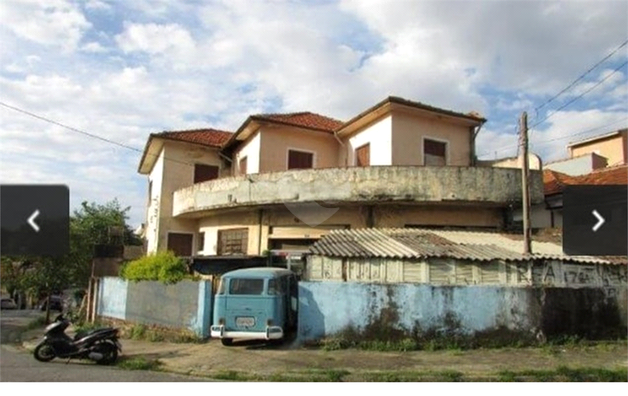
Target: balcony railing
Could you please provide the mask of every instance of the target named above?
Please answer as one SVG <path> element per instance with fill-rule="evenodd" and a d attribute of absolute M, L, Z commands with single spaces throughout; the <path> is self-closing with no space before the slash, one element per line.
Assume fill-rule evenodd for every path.
<path fill-rule="evenodd" d="M 173 215 L 177 216 L 215 210 L 245 206 L 260 206 L 287 203 L 302 203 L 319 201 L 343 203 L 392 202 L 418 202 L 433 203 L 438 202 L 483 203 L 501 205 L 521 203 L 521 169 L 478 167 L 377 166 L 321 169 L 295 170 L 223 178 L 201 183 L 175 191 L 173 199 Z M 538 171 L 531 171 L 531 183 L 530 194 L 532 203 L 543 202 L 542 174 Z"/>

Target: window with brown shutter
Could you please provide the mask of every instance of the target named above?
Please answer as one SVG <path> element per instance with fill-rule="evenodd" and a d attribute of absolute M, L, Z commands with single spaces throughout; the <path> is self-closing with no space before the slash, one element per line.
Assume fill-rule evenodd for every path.
<path fill-rule="evenodd" d="M 247 157 L 243 157 L 239 162 L 239 173 L 240 175 L 244 175 L 247 174 Z"/>
<path fill-rule="evenodd" d="M 368 143 L 364 145 L 359 147 L 355 150 L 356 166 L 360 166 L 363 167 L 370 166 L 370 144 Z"/>
<path fill-rule="evenodd" d="M 178 256 L 188 257 L 193 255 L 192 249 L 193 243 L 193 234 L 177 233 L 168 233 L 167 249 L 173 251 L 177 257 Z"/>
<path fill-rule="evenodd" d="M 206 181 L 211 180 L 217 179 L 219 174 L 219 167 L 210 165 L 200 164 L 195 164 L 194 173 L 194 184 Z"/>
<path fill-rule="evenodd" d="M 423 151 L 424 159 L 424 165 L 429 166 L 446 166 L 446 153 L 447 145 L 445 142 L 441 142 L 427 139 L 424 139 L 423 143 L 424 143 Z"/>
<path fill-rule="evenodd" d="M 248 240 L 248 228 L 237 228 L 239 229 L 218 230 L 218 238 L 217 255 L 247 254 Z"/>
<path fill-rule="evenodd" d="M 288 169 L 309 169 L 313 168 L 313 153 L 294 150 L 288 150 Z"/>

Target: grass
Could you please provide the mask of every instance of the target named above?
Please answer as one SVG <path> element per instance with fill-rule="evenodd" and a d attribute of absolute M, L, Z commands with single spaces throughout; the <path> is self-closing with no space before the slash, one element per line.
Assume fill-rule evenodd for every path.
<path fill-rule="evenodd" d="M 37 329 L 44 326 L 46 324 L 44 316 L 41 316 L 34 319 L 27 324 L 26 329 L 27 330 L 32 330 Z"/>
<path fill-rule="evenodd" d="M 135 357 L 131 358 L 127 358 L 121 359 L 116 363 L 117 367 L 127 370 L 158 370 L 160 366 L 160 362 L 157 360 L 149 360 L 143 357 Z"/>

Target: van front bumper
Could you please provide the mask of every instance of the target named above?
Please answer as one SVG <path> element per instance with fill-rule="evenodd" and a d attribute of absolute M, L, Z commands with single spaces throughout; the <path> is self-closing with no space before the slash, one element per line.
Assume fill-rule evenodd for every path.
<path fill-rule="evenodd" d="M 279 339 L 283 338 L 284 334 L 283 329 L 278 326 L 267 326 L 265 331 L 230 331 L 225 329 L 224 325 L 220 325 L 216 326 L 211 326 L 210 331 L 211 338 L 220 338 L 243 339 L 263 339 L 261 340 Z"/>

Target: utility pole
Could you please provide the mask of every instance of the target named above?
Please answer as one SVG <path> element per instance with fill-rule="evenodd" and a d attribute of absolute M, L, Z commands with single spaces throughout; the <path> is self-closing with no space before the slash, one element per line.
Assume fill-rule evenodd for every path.
<path fill-rule="evenodd" d="M 532 254 L 531 241 L 530 212 L 529 178 L 529 167 L 528 144 L 528 136 L 527 113 L 523 111 L 520 122 L 520 152 L 523 157 L 522 166 L 522 199 L 523 209 L 522 213 L 523 219 L 524 254 Z"/>

